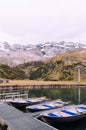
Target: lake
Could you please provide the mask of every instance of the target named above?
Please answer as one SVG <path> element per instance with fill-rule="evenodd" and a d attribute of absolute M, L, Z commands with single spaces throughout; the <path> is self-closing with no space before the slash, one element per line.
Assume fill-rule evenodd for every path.
<path fill-rule="evenodd" d="M 45 89 L 44 88 L 40 89 L 32 89 L 25 91 L 21 90 L 21 89 L 16 91 L 19 91 L 17 92 L 24 93 L 28 93 L 28 97 L 30 98 L 31 97 L 36 97 L 45 96 L 53 100 L 60 98 L 64 101 L 71 101 L 72 104 L 86 104 L 86 88 L 49 88 Z M 75 124 L 74 123 L 66 126 L 64 127 L 58 124 L 58 128 L 61 130 L 86 130 L 86 120 L 82 120 L 84 121 L 81 121 Z"/>
<path fill-rule="evenodd" d="M 86 88 L 57 88 L 53 89 L 55 88 L 45 89 L 41 88 L 43 89 L 34 89 L 33 91 L 33 89 L 28 92 L 28 96 L 31 97 L 40 96 L 38 97 L 43 96 L 45 96 L 53 100 L 56 99 L 60 98 L 65 101 L 70 101 L 75 104 L 81 104 L 79 103 L 86 104 Z"/>
<path fill-rule="evenodd" d="M 45 96 L 54 100 L 55 99 L 61 98 L 63 101 L 71 101 L 72 104 L 86 104 L 86 88 L 55 88 L 55 89 L 53 88 L 51 89 L 40 89 L 30 90 L 28 94 L 29 94 L 29 97 L 40 96 Z M 63 126 L 58 124 L 58 128 L 61 130 L 86 130 L 86 120 L 81 120 L 83 121 L 77 122 L 75 125 L 74 123 L 72 124 L 66 125 L 68 126 Z"/>

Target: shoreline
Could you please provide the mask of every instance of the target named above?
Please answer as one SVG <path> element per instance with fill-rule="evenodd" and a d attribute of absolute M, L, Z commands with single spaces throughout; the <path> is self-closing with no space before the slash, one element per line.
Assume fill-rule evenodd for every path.
<path fill-rule="evenodd" d="M 3 80 L 4 81 L 0 83 L 0 86 L 10 85 L 8 86 L 13 85 L 86 85 L 86 81 L 84 82 L 81 81 L 79 84 L 77 81 L 46 81 L 38 80 L 40 81 L 34 80 L 7 80 L 9 82 L 6 82 L 6 80 Z"/>
<path fill-rule="evenodd" d="M 28 80 L 10 80 L 9 82 L 5 83 L 0 83 L 0 90 L 16 90 L 21 89 L 25 90 L 34 89 L 49 88 L 78 88 L 76 87 L 85 88 L 86 87 L 86 83 L 84 82 L 79 83 L 75 82 L 66 81 L 62 82 L 56 81 L 34 81 L 30 80 L 32 81 Z"/>

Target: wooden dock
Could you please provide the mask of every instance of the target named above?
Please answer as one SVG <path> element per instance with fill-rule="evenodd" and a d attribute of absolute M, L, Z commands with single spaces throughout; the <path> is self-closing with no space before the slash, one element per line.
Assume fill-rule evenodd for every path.
<path fill-rule="evenodd" d="M 0 104 L 0 124 L 3 126 L 4 130 L 56 130 L 56 129 L 36 119 L 36 117 L 31 116 L 31 113 L 29 117 L 29 114 L 26 114 L 21 111 L 20 111 L 13 107 L 8 105 L 9 104 L 2 104 L 4 103 Z"/>

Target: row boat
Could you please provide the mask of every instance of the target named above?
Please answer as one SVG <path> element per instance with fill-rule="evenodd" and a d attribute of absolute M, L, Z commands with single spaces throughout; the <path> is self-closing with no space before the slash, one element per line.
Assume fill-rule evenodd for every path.
<path fill-rule="evenodd" d="M 40 97 L 36 98 L 31 98 L 24 100 L 26 99 L 21 99 L 17 100 L 15 99 L 8 102 L 7 101 L 8 104 L 13 106 L 17 108 L 25 108 L 27 106 L 37 104 L 48 101 L 49 99 L 45 97 Z"/>
<path fill-rule="evenodd" d="M 46 110 L 53 109 L 57 108 L 62 107 L 69 104 L 71 102 L 65 102 L 60 99 L 58 99 L 56 100 L 51 101 L 44 103 L 35 105 L 29 106 L 26 107 L 26 110 L 30 112 L 34 112 Z"/>
<path fill-rule="evenodd" d="M 64 107 L 60 109 L 57 109 L 53 111 L 49 112 L 44 112 L 40 114 L 40 116 L 41 120 L 51 125 L 55 126 L 59 124 L 62 125 L 60 124 L 64 125 L 62 124 L 67 125 L 73 123 L 79 122 L 83 120 L 86 120 L 86 105 L 82 104 L 80 105 L 75 105 Z"/>

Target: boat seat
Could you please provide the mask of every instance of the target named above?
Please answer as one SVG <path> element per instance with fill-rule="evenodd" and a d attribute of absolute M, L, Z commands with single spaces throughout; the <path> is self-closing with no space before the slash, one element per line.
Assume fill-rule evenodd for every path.
<path fill-rule="evenodd" d="M 86 110 L 86 107 L 80 106 L 81 107 L 76 107 L 83 110 Z"/>
<path fill-rule="evenodd" d="M 77 116 L 79 114 L 69 111 L 65 110 L 61 110 L 61 112 L 65 113 L 72 116 Z"/>
<path fill-rule="evenodd" d="M 49 113 L 48 116 L 53 117 L 59 117 L 59 115 L 53 113 Z"/>
<path fill-rule="evenodd" d="M 54 108 L 54 106 L 46 105 L 48 104 L 43 104 L 42 106 L 50 108 Z"/>
<path fill-rule="evenodd" d="M 85 114 L 86 112 L 86 107 L 81 106 L 76 108 L 77 112 L 81 114 Z"/>
<path fill-rule="evenodd" d="M 59 101 L 55 102 L 55 104 L 63 104 L 63 102 L 62 101 Z"/>
<path fill-rule="evenodd" d="M 33 101 L 29 99 L 25 100 L 28 102 L 32 102 Z"/>

